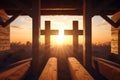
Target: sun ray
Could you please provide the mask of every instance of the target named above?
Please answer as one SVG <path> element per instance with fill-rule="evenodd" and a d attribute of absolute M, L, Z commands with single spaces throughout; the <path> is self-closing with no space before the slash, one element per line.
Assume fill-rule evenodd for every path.
<path fill-rule="evenodd" d="M 60 28 L 59 30 L 59 34 L 60 35 L 56 36 L 56 41 L 59 45 L 60 44 L 64 42 L 64 29 Z"/>

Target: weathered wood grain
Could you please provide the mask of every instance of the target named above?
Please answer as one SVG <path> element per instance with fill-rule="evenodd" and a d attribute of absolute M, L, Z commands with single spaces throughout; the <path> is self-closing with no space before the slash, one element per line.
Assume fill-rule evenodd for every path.
<path fill-rule="evenodd" d="M 120 68 L 115 66 L 115 64 L 111 63 L 110 65 L 110 62 L 106 62 L 101 60 L 96 60 L 96 65 L 95 63 L 96 66 L 95 67 L 98 71 L 98 72 L 108 79 L 109 80 L 120 80 Z"/>
<path fill-rule="evenodd" d="M 0 51 L 2 51 L 10 49 L 10 25 L 6 26 L 7 27 L 2 27 L 2 25 L 0 25 Z M 0 15 L 2 19 L 4 22 L 8 20 L 9 18 L 7 14 L 6 14 L 4 10 L 0 9 Z"/>
<path fill-rule="evenodd" d="M 20 68 L 15 72 L 5 78 L 5 80 L 21 80 L 27 71 L 30 65 L 30 63 L 28 61 L 24 66 Z"/>
<path fill-rule="evenodd" d="M 69 57 L 71 58 L 68 58 L 69 66 L 73 80 L 94 80 L 92 77 L 82 65 L 73 57 Z"/>
<path fill-rule="evenodd" d="M 11 69 L 6 71 L 2 73 L 0 73 L 0 80 L 21 80 L 21 79 L 25 73 L 28 69 L 30 65 L 30 62 L 27 62 L 23 64 Z"/>
<path fill-rule="evenodd" d="M 111 53 L 118 54 L 120 54 L 120 25 L 118 28 L 114 28 L 114 26 L 112 26 L 111 29 Z M 112 16 L 112 20 L 115 22 L 117 22 L 120 18 L 120 11 L 116 13 Z"/>
<path fill-rule="evenodd" d="M 42 73 L 39 78 L 39 80 L 57 80 L 57 59 L 53 57 L 49 59 Z"/>

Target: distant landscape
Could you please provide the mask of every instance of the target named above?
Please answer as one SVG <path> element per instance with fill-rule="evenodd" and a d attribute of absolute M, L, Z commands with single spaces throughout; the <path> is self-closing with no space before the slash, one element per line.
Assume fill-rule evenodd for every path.
<path fill-rule="evenodd" d="M 74 53 L 73 50 L 73 46 L 71 45 L 61 45 L 51 46 L 51 53 L 46 53 L 47 49 L 46 51 L 45 46 L 44 44 L 40 44 L 40 57 L 41 55 L 43 59 L 41 59 L 42 61 L 42 65 L 40 69 L 42 70 L 40 71 L 42 71 L 47 61 L 48 56 L 49 57 L 53 57 L 51 56 L 57 57 L 58 63 L 58 79 L 63 80 L 71 80 L 71 76 L 69 68 L 67 59 L 68 59 L 69 56 L 73 56 L 77 58 L 76 59 L 82 64 L 82 59 L 83 47 L 81 43 L 79 46 L 79 48 L 78 53 Z M 20 42 L 12 42 L 11 45 L 11 49 L 7 51 L 0 52 L 0 72 L 4 71 L 5 69 L 6 71 L 6 67 L 9 66 L 9 65 L 22 60 L 27 59 L 32 57 L 32 45 L 29 41 L 27 42 L 25 43 L 27 44 L 24 44 Z M 113 60 L 117 62 L 118 64 L 120 61 L 118 60 L 114 60 L 112 57 L 110 57 L 110 42 L 106 43 L 100 44 L 93 44 L 92 49 L 92 55 L 98 57 L 100 57 L 106 59 Z M 65 75 L 67 76 L 64 76 Z"/>
<path fill-rule="evenodd" d="M 12 42 L 11 45 L 11 49 L 7 51 L 0 52 L 0 68 L 5 67 L 3 66 L 8 65 L 15 62 L 25 59 L 30 58 L 32 53 L 32 45 L 29 41 L 27 42 L 25 43 L 27 44 L 23 44 L 20 42 Z M 58 45 L 54 47 L 51 47 L 51 52 L 50 56 L 62 57 L 63 55 L 67 57 L 69 56 L 73 56 L 74 55 L 73 50 L 73 49 L 72 45 L 62 45 L 60 46 Z M 110 43 L 108 42 L 109 43 L 97 44 L 93 44 L 92 53 L 93 51 L 93 56 L 101 57 L 103 58 L 107 58 L 108 54 L 109 56 L 110 50 Z M 82 50 L 83 48 L 81 44 L 79 46 L 78 54 L 76 55 L 78 58 L 82 56 L 78 55 L 80 54 L 84 51 Z M 41 49 L 40 47 L 40 51 L 41 55 L 43 53 L 44 55 L 45 51 L 44 53 L 44 44 L 42 44 L 40 45 Z"/>

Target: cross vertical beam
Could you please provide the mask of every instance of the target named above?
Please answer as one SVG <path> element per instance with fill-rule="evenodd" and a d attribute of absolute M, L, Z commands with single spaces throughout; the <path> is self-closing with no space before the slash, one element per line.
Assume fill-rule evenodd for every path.
<path fill-rule="evenodd" d="M 83 3 L 83 27 L 84 41 L 83 46 L 84 44 L 83 49 L 83 63 L 86 68 L 90 70 L 92 66 L 92 32 L 91 25 L 92 27 L 91 22 L 92 14 L 91 9 L 90 0 L 84 0 Z"/>
<path fill-rule="evenodd" d="M 40 0 L 34 0 L 33 3 L 32 10 L 33 12 L 32 16 L 33 24 L 32 31 L 33 29 L 32 36 L 32 56 L 31 69 L 33 77 L 35 77 L 35 79 L 37 75 L 38 76 L 39 75 L 40 65 L 40 58 L 39 58 L 41 53 L 39 53 L 39 42 L 40 28 Z"/>
<path fill-rule="evenodd" d="M 45 28 L 46 32 L 45 37 L 45 47 L 46 53 L 50 53 L 50 34 L 51 36 L 50 31 L 50 21 L 45 21 Z M 46 56 L 47 56 L 47 55 L 46 54 Z"/>
<path fill-rule="evenodd" d="M 73 50 L 74 54 L 77 54 L 78 52 L 78 36 L 80 35 L 77 34 L 78 28 L 78 21 L 73 21 L 73 32 L 74 30 L 73 39 Z"/>

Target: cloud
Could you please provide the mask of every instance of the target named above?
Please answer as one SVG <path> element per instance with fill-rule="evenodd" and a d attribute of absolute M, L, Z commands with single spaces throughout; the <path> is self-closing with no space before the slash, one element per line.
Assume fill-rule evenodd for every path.
<path fill-rule="evenodd" d="M 107 22 L 104 20 L 103 19 L 102 23 L 95 25 L 95 27 L 110 27 L 111 25 Z"/>
<path fill-rule="evenodd" d="M 14 25 L 10 26 L 13 28 L 20 29 L 24 29 L 22 27 Z"/>

